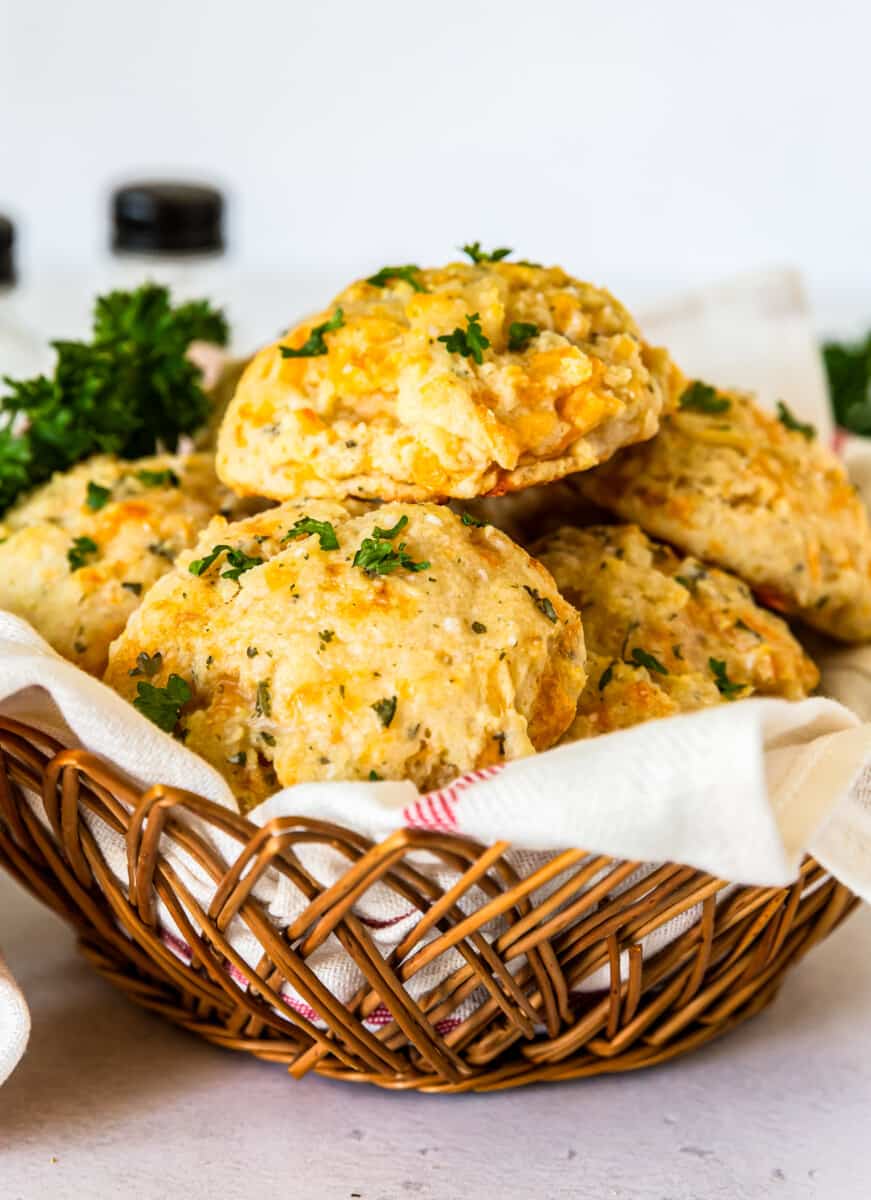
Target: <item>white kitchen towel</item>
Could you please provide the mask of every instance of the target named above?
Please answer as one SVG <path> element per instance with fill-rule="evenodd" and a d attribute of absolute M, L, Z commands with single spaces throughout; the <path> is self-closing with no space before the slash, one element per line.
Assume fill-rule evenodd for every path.
<path fill-rule="evenodd" d="M 347 825 L 377 839 L 402 826 L 466 833 L 487 843 L 502 838 L 512 842 L 512 864 L 521 875 L 529 874 L 560 849 L 577 847 L 639 862 L 678 861 L 734 882 L 775 886 L 790 883 L 806 849 L 861 896 L 871 900 L 871 728 L 837 699 L 845 699 L 871 721 L 871 672 L 865 697 L 862 673 L 840 659 L 826 666 L 829 697 L 797 702 L 750 700 L 641 726 L 471 774 L 430 795 L 420 796 L 411 783 L 306 783 L 275 794 L 250 816 L 258 824 L 277 816 L 318 817 Z M 144 787 L 157 782 L 179 786 L 235 808 L 227 783 L 213 768 L 149 722 L 108 689 L 59 657 L 23 621 L 0 613 L 0 713 L 40 727 L 68 746 L 83 746 L 113 761 Z M 723 308 L 723 337 L 755 320 L 768 324 L 772 359 L 777 360 L 781 326 L 790 330 L 782 345 L 796 355 L 796 326 L 803 321 L 806 343 L 812 344 L 812 331 L 795 281 L 752 280 L 741 303 L 734 285 Z M 387 955 L 406 934 L 418 915 L 388 886 L 379 883 L 354 907 L 381 952 Z M 349 1000 L 363 978 L 335 939 L 329 939 L 309 962 L 322 982 L 341 1001 Z M 278 926 L 289 924 L 307 903 L 283 877 L 266 876 L 256 890 Z M 238 916 L 227 930 L 236 958 L 227 971 L 241 988 L 261 949 Z M 774 367 L 766 365 L 771 396 L 783 394 L 800 417 L 822 424 L 819 384 L 805 378 L 802 396 L 774 386 Z M 300 851 L 308 870 L 327 887 L 347 865 L 334 849 L 314 844 Z M 207 904 L 214 885 L 178 847 L 167 841 L 163 849 L 200 903 Z M 409 980 L 409 992 L 420 996 L 461 964 L 453 950 Z M 122 840 L 92 820 L 90 825 L 112 871 L 123 881 L 127 874 Z M 191 947 L 165 907 L 157 910 L 164 941 L 182 960 L 191 958 Z M 0 1080 L 22 1050 L 21 1033 L 2 1041 L 11 1020 L 0 1010 Z M 654 953 L 696 917 L 692 911 L 645 942 L 644 954 Z M 416 865 L 445 888 L 457 877 L 425 854 Z M 321 1021 L 304 997 L 287 987 L 281 999 L 315 1024 Z M 239 850 L 232 840 L 207 829 L 204 833 L 228 864 Z M 692 370 L 724 384 L 754 381 L 708 370 L 700 357 Z M 470 1013 L 481 999 L 473 995 L 443 1025 L 447 1029 Z M 677 344 L 680 330 L 661 320 L 656 335 Z M 705 299 L 675 309 L 672 323 L 705 307 Z M 582 991 L 607 985 L 606 973 L 585 979 Z M 371 1029 L 391 1018 L 384 1008 L 366 1018 Z M 484 899 L 474 890 L 461 902 L 471 908 Z M 762 294 L 782 297 L 779 305 L 759 300 Z M 791 356 L 783 380 L 793 379 Z"/>

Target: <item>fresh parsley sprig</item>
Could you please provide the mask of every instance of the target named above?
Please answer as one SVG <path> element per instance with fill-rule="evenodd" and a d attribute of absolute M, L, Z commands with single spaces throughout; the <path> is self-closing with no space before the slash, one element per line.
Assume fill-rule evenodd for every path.
<path fill-rule="evenodd" d="M 99 548 L 96 542 L 88 536 L 79 536 L 74 538 L 72 544 L 66 553 L 71 573 L 75 572 L 87 565 L 88 560 L 99 552 Z"/>
<path fill-rule="evenodd" d="M 371 577 L 392 574 L 401 568 L 414 573 L 429 569 L 430 561 L 415 562 L 406 551 L 406 543 L 402 542 L 395 549 L 392 540 L 408 525 L 408 517 L 403 514 L 392 528 L 386 530 L 376 526 L 373 530 L 373 535 L 364 539 L 355 554 L 352 565 L 358 567 Z"/>
<path fill-rule="evenodd" d="M 508 347 L 510 351 L 521 352 L 526 349 L 529 343 L 540 335 L 540 329 L 536 324 L 529 322 L 511 322 L 509 329 Z"/>
<path fill-rule="evenodd" d="M 708 661 L 708 665 L 714 677 L 714 681 L 721 695 L 727 700 L 735 700 L 748 688 L 747 684 L 732 682 L 729 678 L 725 661 L 710 657 Z"/>
<path fill-rule="evenodd" d="M 498 262 L 504 259 L 512 253 L 512 249 L 503 247 L 495 249 L 489 252 L 483 250 L 479 241 L 463 245 L 460 249 L 476 264 L 491 262 Z"/>
<path fill-rule="evenodd" d="M 331 317 L 325 322 L 314 327 L 311 331 L 306 341 L 299 347 L 280 346 L 279 350 L 283 358 L 319 357 L 328 354 L 329 348 L 325 340 L 325 334 L 343 327 L 344 323 L 344 315 L 342 307 L 337 307 Z"/>
<path fill-rule="evenodd" d="M 263 563 L 264 559 L 258 556 L 249 556 L 243 551 L 225 544 L 221 544 L 214 547 L 209 554 L 190 563 L 188 569 L 190 573 L 196 576 L 201 576 L 210 569 L 222 553 L 226 552 L 226 559 L 229 569 L 221 572 L 221 577 L 237 581 L 241 574 Z"/>
<path fill-rule="evenodd" d="M 91 479 L 87 484 L 85 504 L 91 511 L 98 511 L 104 507 L 111 497 L 111 489 L 98 484 Z"/>
<path fill-rule="evenodd" d="M 145 681 L 137 682 L 137 694 L 133 701 L 134 707 L 165 732 L 171 733 L 179 720 L 181 709 L 191 698 L 192 694 L 189 684 L 177 674 L 171 674 L 165 687 L 159 687 Z"/>
<path fill-rule="evenodd" d="M 285 542 L 309 535 L 317 535 L 319 539 L 320 549 L 324 551 L 339 550 L 340 544 L 333 525 L 328 521 L 321 521 L 307 516 L 297 520 L 281 541 Z"/>
<path fill-rule="evenodd" d="M 777 404 L 777 420 L 789 431 L 799 433 L 808 441 L 813 440 L 816 436 L 816 429 L 812 424 L 801 422 L 783 401 L 779 400 Z"/>
<path fill-rule="evenodd" d="M 637 646 L 632 648 L 629 660 L 630 664 L 639 668 L 644 668 L 651 672 L 662 675 L 669 675 L 668 669 L 652 654 Z"/>
<path fill-rule="evenodd" d="M 380 288 L 385 288 L 392 280 L 399 280 L 410 285 L 415 292 L 425 293 L 429 290 L 424 286 L 419 277 L 421 267 L 411 264 L 400 266 L 385 266 L 376 273 L 366 279 L 367 284 Z"/>
<path fill-rule="evenodd" d="M 180 480 L 176 472 L 169 468 L 156 470 L 142 469 L 135 472 L 136 479 L 144 486 L 148 488 L 167 487 L 180 487 Z"/>
<path fill-rule="evenodd" d="M 483 353 L 490 345 L 489 339 L 484 335 L 480 322 L 480 316 L 478 312 L 466 315 L 467 329 L 456 327 L 450 334 L 438 336 L 438 341 L 444 343 L 448 352 L 472 358 L 480 366 L 483 362 Z"/>
<path fill-rule="evenodd" d="M 864 340 L 853 343 L 827 342 L 823 348 L 823 358 L 826 370 L 831 400 L 836 422 L 840 427 L 863 436 L 871 435 L 871 332 Z"/>
<path fill-rule="evenodd" d="M 173 307 L 168 288 L 149 283 L 132 292 L 115 291 L 96 300 L 91 341 L 53 341 L 57 357 L 54 373 L 24 380 L 5 379 L 9 392 L 3 397 L 0 424 L 0 513 L 20 495 L 96 452 L 136 458 L 155 453 L 159 442 L 175 450 L 180 437 L 205 425 L 211 405 L 201 386 L 201 371 L 186 355 L 193 340 L 226 344 L 229 329 L 223 314 L 204 301 L 195 301 Z"/>
<path fill-rule="evenodd" d="M 708 414 L 721 414 L 731 409 L 731 401 L 726 397 L 718 395 L 716 389 L 710 385 L 700 381 L 695 381 L 687 386 L 679 399 L 679 408 L 684 411 L 691 411 Z"/>
<path fill-rule="evenodd" d="M 528 594 L 537 608 L 551 623 L 556 624 L 558 620 L 558 616 L 550 599 L 541 595 L 538 590 L 527 585 L 524 585 L 524 589 Z"/>

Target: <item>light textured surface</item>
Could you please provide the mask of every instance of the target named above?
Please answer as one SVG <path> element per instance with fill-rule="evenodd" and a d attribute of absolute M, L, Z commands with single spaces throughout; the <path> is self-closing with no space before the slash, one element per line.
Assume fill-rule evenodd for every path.
<path fill-rule="evenodd" d="M 101 1200 L 123 1194 L 127 1200 L 204 1200 L 219 1196 L 270 1196 L 325 1200 L 456 1200 L 583 1197 L 610 1200 L 865 1200 L 871 1189 L 871 1169 L 864 1151 L 871 1091 L 871 913 L 864 909 L 794 971 L 774 1007 L 728 1038 L 682 1061 L 644 1073 L 486 1096 L 436 1097 L 384 1093 L 368 1087 L 328 1083 L 313 1077 L 293 1084 L 280 1068 L 230 1054 L 198 1042 L 134 1007 L 97 977 L 76 955 L 71 934 L 5 877 L 0 879 L 5 951 L 33 1006 L 34 1033 L 25 1061 L 0 1093 L 0 1189 L 5 1200 Z"/>

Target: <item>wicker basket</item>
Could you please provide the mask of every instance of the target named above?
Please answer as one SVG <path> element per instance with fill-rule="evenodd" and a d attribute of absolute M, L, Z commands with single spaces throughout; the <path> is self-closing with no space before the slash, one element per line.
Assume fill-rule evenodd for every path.
<path fill-rule="evenodd" d="M 444 1092 L 487 1090 L 633 1069 L 655 1064 L 701 1045 L 761 1010 L 774 997 L 786 969 L 841 922 L 858 901 L 809 857 L 791 888 L 738 887 L 716 902 L 724 882 L 690 868 L 661 864 L 641 884 L 620 888 L 640 865 L 568 850 L 522 881 L 505 859 L 508 843 L 483 846 L 463 837 L 404 829 L 375 844 L 350 830 L 310 819 L 280 818 L 261 828 L 197 795 L 158 786 L 141 795 L 119 773 L 88 752 L 64 750 L 49 737 L 12 720 L 0 720 L 0 862 L 30 890 L 74 925 L 87 959 L 138 1003 L 222 1046 L 283 1063 L 296 1078 L 308 1072 L 389 1087 Z M 420 920 L 385 960 L 354 909 L 361 896 L 378 881 L 386 882 L 421 912 Z M 322 985 L 306 961 L 333 933 L 367 980 L 349 1006 L 343 1006 Z M 251 893 L 257 880 L 270 867 L 284 874 L 310 899 L 307 909 L 285 932 L 278 931 Z M 213 878 L 218 889 L 208 912 L 199 906 L 160 851 L 162 832 L 171 833 Z M 313 841 L 328 844 L 347 858 L 347 871 L 336 884 L 324 890 L 303 870 L 294 848 Z M 93 812 L 126 839 L 130 886 L 118 886 L 86 821 Z M 402 984 L 451 945 L 462 955 L 463 967 L 415 1002 Z M 240 843 L 235 863 L 222 863 L 179 816 L 185 809 Z M 700 919 L 657 954 L 642 961 L 641 939 L 695 905 Z M 190 965 L 169 950 L 155 925 L 155 895 L 168 907 L 193 952 Z M 224 934 L 238 914 L 264 952 L 255 971 L 237 956 Z M 460 874 L 459 882 L 444 893 L 408 859 L 423 848 Z M 324 1030 L 296 1012 L 280 994 L 289 983 L 323 1019 Z M 446 1020 L 464 998 L 483 988 L 485 999 L 460 1023 Z M 611 982 L 606 991 L 578 994 L 583 981 L 605 966 Z M 475 884 L 489 899 L 470 917 L 457 902 Z M 533 906 L 529 896 L 563 874 L 565 878 L 547 900 Z M 24 791 L 42 795 L 48 826 L 36 817 Z M 389 1021 L 374 1033 L 363 1020 L 383 1005 Z M 480 930 L 499 915 L 503 932 L 490 942 Z"/>

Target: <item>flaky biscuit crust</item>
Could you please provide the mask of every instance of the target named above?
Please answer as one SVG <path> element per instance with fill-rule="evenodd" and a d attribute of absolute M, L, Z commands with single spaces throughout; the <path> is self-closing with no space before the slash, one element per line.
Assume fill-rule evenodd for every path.
<path fill-rule="evenodd" d="M 495 528 L 469 526 L 444 506 L 393 503 L 382 506 L 314 500 L 284 505 L 232 526 L 216 520 L 171 574 L 157 584 L 112 649 L 106 681 L 129 700 L 137 694 L 139 655 L 162 656 L 148 683 L 162 688 L 173 673 L 187 682 L 193 696 L 182 712 L 176 733 L 225 775 L 246 810 L 282 786 L 313 780 L 411 779 L 422 789 L 437 787 L 469 769 L 525 755 L 553 745 L 573 718 L 584 675 L 583 635 L 579 616 L 560 596 L 546 570 Z M 372 574 L 353 562 L 366 539 L 378 540 L 376 527 L 387 533 L 402 524 L 386 541 L 407 564 L 386 575 Z M 188 566 L 220 545 L 228 545 L 259 561 L 234 579 L 225 576 L 225 556 L 196 576 Z M 329 523 L 339 546 L 325 549 L 318 534 L 285 536 L 302 519 Z"/>
<path fill-rule="evenodd" d="M 609 458 L 620 447 L 652 436 L 671 401 L 675 373 L 666 353 L 646 346 L 628 312 L 607 292 L 569 276 L 560 269 L 501 262 L 451 265 L 416 272 L 417 291 L 407 280 L 392 278 L 382 288 L 361 280 L 340 293 L 330 307 L 261 351 L 243 374 L 219 433 L 218 474 L 236 490 L 277 498 L 360 496 L 408 500 L 466 498 L 521 489 L 586 469 Z M 480 357 L 451 351 L 443 340 L 477 314 L 487 345 Z M 297 349 L 341 308 L 343 325 L 323 335 L 326 351 L 311 357 L 283 358 L 280 347 Z M 539 331 L 516 349 L 510 349 L 513 323 L 526 323 Z"/>

